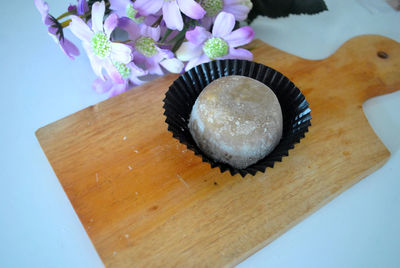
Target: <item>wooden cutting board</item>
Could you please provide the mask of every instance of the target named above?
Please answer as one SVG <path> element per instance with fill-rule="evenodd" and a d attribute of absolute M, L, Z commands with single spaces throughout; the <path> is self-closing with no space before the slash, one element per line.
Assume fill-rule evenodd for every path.
<path fill-rule="evenodd" d="M 233 266 L 260 249 L 352 185 L 383 165 L 390 154 L 371 128 L 362 110 L 362 103 L 369 98 L 391 92 L 400 88 L 400 43 L 378 36 L 361 36 L 348 41 L 333 55 L 323 60 L 310 61 L 286 53 L 258 41 L 253 42 L 255 61 L 271 66 L 286 75 L 302 90 L 310 104 L 313 118 L 309 133 L 283 160 L 265 173 L 241 178 L 239 174 L 233 177 L 228 173 L 221 174 L 218 169 L 213 169 L 171 136 L 164 121 L 162 102 L 166 91 L 177 75 L 169 75 L 85 109 L 42 128 L 35 133 L 74 208 L 105 265 L 111 267 L 208 267 Z"/>

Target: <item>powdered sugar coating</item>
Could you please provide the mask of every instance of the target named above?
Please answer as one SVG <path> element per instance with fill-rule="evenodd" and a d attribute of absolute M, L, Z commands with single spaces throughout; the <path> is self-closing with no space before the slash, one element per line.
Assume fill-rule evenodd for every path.
<path fill-rule="evenodd" d="M 282 135 L 282 127 L 283 123 L 281 107 L 277 98 L 271 89 L 262 83 L 254 79 L 242 76 L 233 75 L 217 79 L 208 85 L 201 93 L 197 99 L 193 107 L 189 122 L 189 129 L 196 143 L 203 152 L 215 160 L 226 163 L 234 167 L 242 169 L 254 163 L 263 158 L 273 150 L 279 142 Z"/>

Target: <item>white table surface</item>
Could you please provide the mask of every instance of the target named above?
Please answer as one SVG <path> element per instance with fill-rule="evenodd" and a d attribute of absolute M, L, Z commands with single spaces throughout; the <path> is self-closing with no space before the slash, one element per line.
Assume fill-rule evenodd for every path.
<path fill-rule="evenodd" d="M 41 127 L 105 99 L 107 95 L 99 95 L 92 91 L 91 84 L 95 77 L 90 68 L 88 58 L 84 55 L 71 62 L 53 42 L 47 34 L 32 1 L 3 1 L 0 19 L 0 75 L 2 82 L 0 93 L 0 117 L 1 121 L 0 144 L 0 267 L 99 267 L 103 265 L 37 141 L 34 132 Z M 368 100 L 364 105 L 364 110 L 373 128 L 392 154 L 387 163 L 380 169 L 355 185 L 270 244 L 243 262 L 237 267 L 400 267 L 400 90 L 392 94 Z M 308 59 L 318 59 L 328 57 L 344 42 L 353 36 L 369 33 L 382 34 L 400 42 L 400 13 L 393 10 L 381 0 L 327 0 L 329 11 L 315 16 L 293 16 L 276 20 L 259 19 L 253 24 L 257 37 L 278 48 Z M 50 12 L 57 16 L 65 9 L 69 2 L 50 0 Z"/>

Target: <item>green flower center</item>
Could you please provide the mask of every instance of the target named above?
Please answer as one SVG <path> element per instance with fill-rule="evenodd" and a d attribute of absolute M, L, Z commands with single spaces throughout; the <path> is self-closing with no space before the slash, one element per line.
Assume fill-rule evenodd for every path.
<path fill-rule="evenodd" d="M 212 17 L 218 14 L 223 8 L 223 0 L 201 0 L 200 4 L 206 12 L 206 16 Z"/>
<path fill-rule="evenodd" d="M 157 52 L 158 52 L 156 47 L 155 42 L 152 38 L 146 37 L 140 37 L 135 43 L 136 50 L 140 53 L 147 57 L 151 57 L 157 54 Z"/>
<path fill-rule="evenodd" d="M 126 65 L 122 63 L 118 62 L 115 62 L 113 63 L 115 67 L 116 67 L 118 71 L 124 79 L 125 79 L 129 78 L 131 73 L 131 69 Z"/>
<path fill-rule="evenodd" d="M 212 59 L 213 59 L 227 55 L 229 51 L 229 47 L 227 42 L 222 39 L 217 37 L 213 37 L 213 38 L 208 39 L 203 46 L 203 50 L 208 57 Z"/>
<path fill-rule="evenodd" d="M 111 51 L 111 43 L 108 39 L 108 38 L 105 34 L 101 32 L 98 32 L 94 34 L 91 40 L 91 43 L 94 54 L 103 59 L 110 55 Z"/>
<path fill-rule="evenodd" d="M 144 17 L 135 18 L 137 17 L 135 17 L 138 11 L 134 9 L 132 5 L 130 4 L 128 4 L 126 8 L 126 13 L 127 17 L 131 19 L 137 23 L 139 24 L 143 22 L 144 21 Z"/>

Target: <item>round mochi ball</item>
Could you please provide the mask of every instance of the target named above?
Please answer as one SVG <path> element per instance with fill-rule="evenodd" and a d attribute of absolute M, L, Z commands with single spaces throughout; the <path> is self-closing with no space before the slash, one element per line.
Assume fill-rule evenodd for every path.
<path fill-rule="evenodd" d="M 283 121 L 281 108 L 277 97 L 269 87 L 254 79 L 242 76 L 233 75 L 220 78 L 212 82 L 201 92 L 192 109 L 189 122 L 189 130 L 198 147 L 207 155 L 216 161 L 225 163 L 239 169 L 243 169 L 265 157 L 278 145 L 282 135 Z"/>

